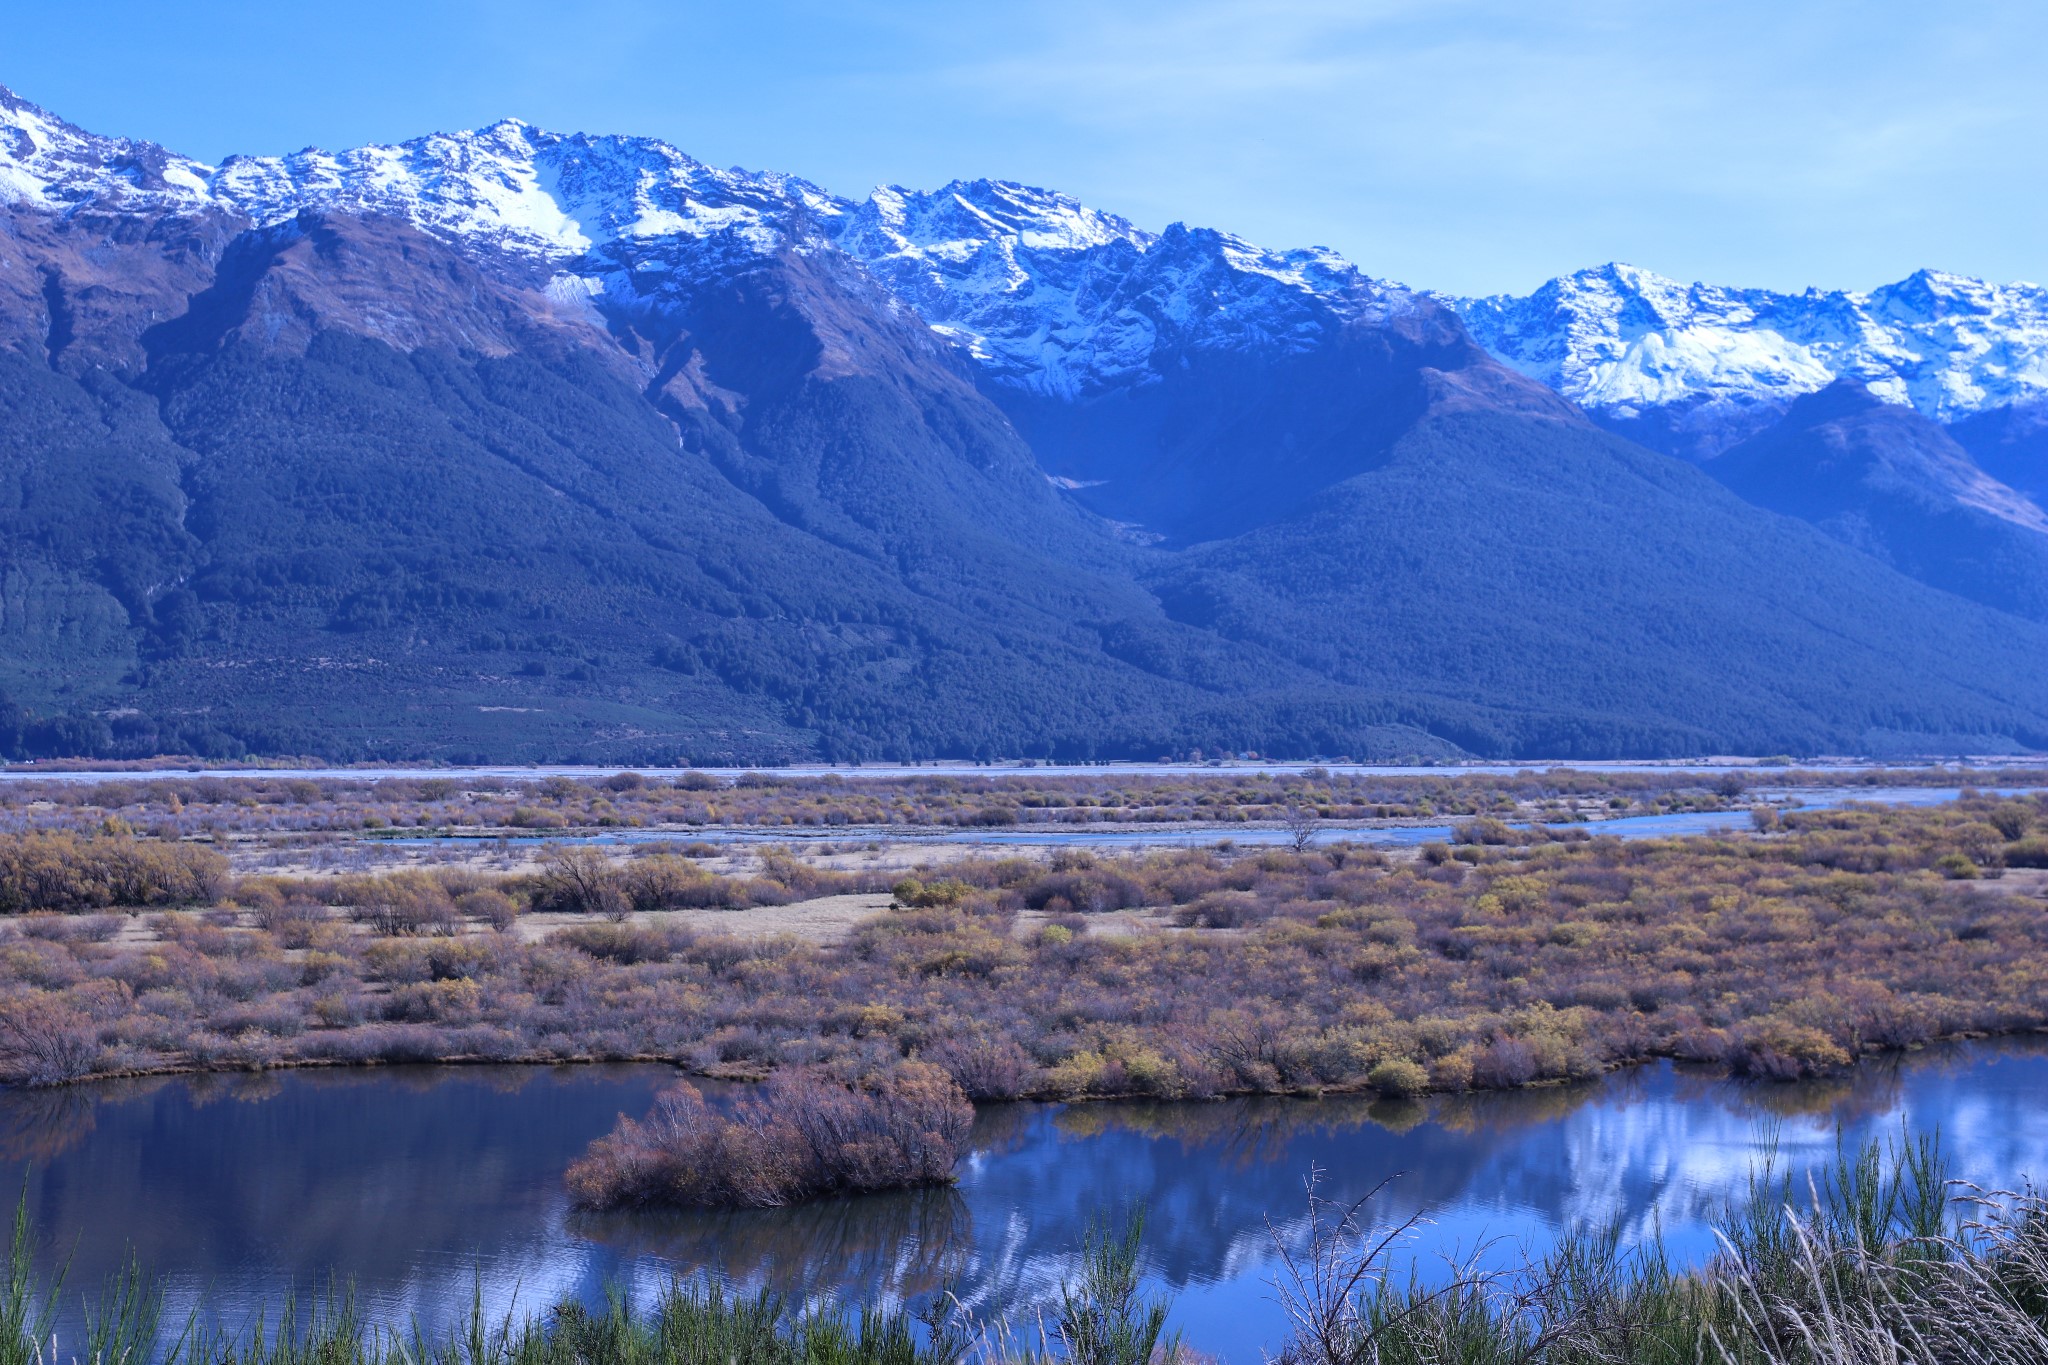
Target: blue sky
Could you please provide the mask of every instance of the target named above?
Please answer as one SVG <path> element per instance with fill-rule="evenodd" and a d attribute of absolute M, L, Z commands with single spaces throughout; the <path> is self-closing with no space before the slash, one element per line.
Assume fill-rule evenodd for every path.
<path fill-rule="evenodd" d="M 1550 275 L 1615 258 L 1688 279 L 1774 287 L 1867 287 L 1927 265 L 2003 279 L 2048 277 L 2048 84 L 2037 71 L 2048 42 L 2048 6 L 1989 0 L 1350 0 L 1141 0 L 657 3 L 652 0 L 409 0 L 306 5 L 218 0 L 21 1 L 10 6 L 0 82 L 92 130 L 146 137 L 200 158 L 348 145 L 478 125 L 509 113 L 552 128 L 660 135 L 705 161 L 793 171 L 842 193 L 984 175 L 1055 187 L 1155 228 L 1176 220 L 1228 229 L 1267 246 L 1332 245 L 1374 274 L 1456 292 L 1525 291 Z"/>

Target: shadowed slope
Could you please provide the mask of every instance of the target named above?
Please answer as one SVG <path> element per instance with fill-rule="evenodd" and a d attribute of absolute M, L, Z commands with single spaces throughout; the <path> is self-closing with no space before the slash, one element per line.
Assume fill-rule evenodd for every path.
<path fill-rule="evenodd" d="M 1989 477 L 1942 428 L 1908 408 L 1884 403 L 1855 381 L 1844 381 L 1795 402 L 1782 422 L 1705 465 L 1710 473 L 1752 503 L 1804 520 L 1921 581 L 2037 621 L 2048 618 L 2048 517 L 2032 500 Z"/>
<path fill-rule="evenodd" d="M 52 475 L 65 496 L 99 502 L 109 543 L 142 560 L 125 574 L 144 587 L 100 610 L 102 649 L 150 711 L 199 712 L 253 746 L 354 754 L 961 755 L 1181 744 L 1176 714 L 1249 692 L 1324 684 L 1312 674 L 1169 621 L 1122 567 L 1126 551 L 1049 487 L 1016 437 L 925 333 L 862 314 L 803 273 L 738 281 L 697 337 L 685 316 L 668 344 L 692 349 L 719 408 L 645 400 L 659 381 L 587 319 L 476 271 L 444 245 L 390 221 L 305 219 L 231 243 L 214 286 L 149 336 L 148 401 L 115 383 L 140 431 L 107 457 L 148 494 L 129 517 L 69 458 Z M 76 384 L 22 358 L 11 391 L 84 414 L 50 422 L 78 426 L 94 413 Z M 100 601 L 112 570 L 87 546 L 65 559 L 57 591 Z M 911 347 L 865 369 L 835 360 L 834 345 Z M 1135 663 L 1103 648 L 1105 636 L 1164 639 Z M 22 672 L 8 686 L 46 708 L 50 675 Z"/>
<path fill-rule="evenodd" d="M 1403 437 L 1384 466 L 1324 491 L 1313 511 L 1227 542 L 1194 548 L 1155 582 L 1176 617 L 1282 652 L 1345 683 L 1446 700 L 1494 700 L 1506 717 L 1449 736 L 1475 751 L 1577 755 L 1685 750 L 1718 743 L 1757 753 L 1782 745 L 1860 751 L 1895 730 L 1933 736 L 2011 735 L 2046 743 L 2048 631 L 1916 584 L 1799 524 L 1760 516 L 1692 467 L 1607 436 L 1499 413 L 1454 412 L 1429 418 Z M 1528 699 L 1519 717 L 1503 697 Z"/>

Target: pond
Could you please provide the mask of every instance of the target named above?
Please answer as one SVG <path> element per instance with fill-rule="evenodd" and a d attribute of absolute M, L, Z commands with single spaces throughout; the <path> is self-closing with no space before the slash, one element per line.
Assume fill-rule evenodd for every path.
<path fill-rule="evenodd" d="M 706 1273 L 810 1296 L 923 1296 L 948 1286 L 977 1312 L 1029 1316 L 1067 1272 L 1091 1217 L 1138 1199 L 1149 1208 L 1148 1272 L 1177 1295 L 1174 1320 L 1197 1346 L 1230 1362 L 1253 1362 L 1277 1337 L 1273 1229 L 1298 1231 L 1304 1175 L 1323 1168 L 1333 1197 L 1356 1198 L 1385 1176 L 1400 1175 L 1376 1206 L 1386 1215 L 1431 1214 L 1403 1254 L 1540 1251 L 1563 1228 L 1618 1224 L 1632 1240 L 1659 1226 L 1677 1252 L 1696 1259 L 1711 1249 L 1711 1225 L 1768 1141 L 1795 1174 L 1831 1160 L 1837 1138 L 1939 1130 L 1960 1174 L 1993 1185 L 2048 1172 L 2048 1041 L 2022 1039 L 1933 1048 L 1817 1084 L 1757 1087 L 1663 1064 L 1573 1087 L 1396 1104 L 1348 1098 L 1167 1104 L 1015 1105 L 984 1108 L 958 1187 L 766 1212 L 591 1216 L 571 1209 L 562 1190 L 562 1169 L 622 1111 L 639 1114 L 672 1073 L 661 1067 L 421 1067 L 108 1082 L 58 1091 L 0 1093 L 0 1149 L 13 1195 L 24 1179 L 46 1266 L 68 1258 L 71 1305 L 131 1255 L 166 1278 L 174 1317 L 202 1299 L 231 1327 L 290 1292 L 317 1299 L 333 1282 L 351 1282 L 371 1317 L 435 1329 L 468 1302 L 475 1283 L 495 1310 L 539 1311 L 567 1296 L 597 1301 L 609 1284 L 648 1294 L 674 1274 Z"/>

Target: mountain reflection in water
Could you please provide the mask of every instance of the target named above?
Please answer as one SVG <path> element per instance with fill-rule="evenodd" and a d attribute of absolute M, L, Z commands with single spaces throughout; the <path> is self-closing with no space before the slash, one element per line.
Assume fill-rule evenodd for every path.
<path fill-rule="evenodd" d="M 2028 1039 L 1937 1048 L 1864 1066 L 1845 1079 L 1762 1088 L 1659 1065 L 1585 1085 L 1394 1104 L 1360 1097 L 983 1108 L 958 1187 L 833 1201 L 790 1210 L 587 1214 L 568 1207 L 561 1172 L 621 1112 L 639 1114 L 673 1074 L 663 1067 L 404 1068 L 112 1082 L 57 1091 L 0 1093 L 0 1157 L 27 1187 L 48 1264 L 69 1256 L 73 1289 L 93 1286 L 132 1254 L 170 1279 L 172 1316 L 202 1298 L 231 1326 L 289 1290 L 317 1298 L 333 1280 L 354 1281 L 363 1309 L 383 1321 L 441 1325 L 467 1304 L 478 1272 L 492 1308 L 540 1310 L 566 1296 L 595 1300 L 609 1283 L 648 1293 L 676 1274 L 707 1273 L 808 1298 L 883 1295 L 915 1299 L 949 1289 L 978 1313 L 1032 1313 L 1065 1275 L 1090 1222 L 1137 1200 L 1148 1206 L 1148 1272 L 1178 1292 L 1176 1319 L 1195 1343 L 1232 1361 L 1254 1361 L 1279 1331 L 1272 1299 L 1273 1236 L 1298 1237 L 1306 1172 L 1326 1170 L 1329 1195 L 1345 1201 L 1400 1173 L 1373 1207 L 1383 1219 L 1430 1214 L 1406 1248 L 1425 1270 L 1442 1254 L 1481 1251 L 1499 1263 L 1547 1245 L 1560 1227 L 1618 1225 L 1633 1240 L 1660 1230 L 1682 1257 L 1708 1254 L 1713 1220 L 1741 1190 L 1767 1136 L 1794 1177 L 1831 1161 L 1837 1139 L 1939 1128 L 1962 1176 L 2001 1186 L 2048 1172 L 2048 1044 Z"/>

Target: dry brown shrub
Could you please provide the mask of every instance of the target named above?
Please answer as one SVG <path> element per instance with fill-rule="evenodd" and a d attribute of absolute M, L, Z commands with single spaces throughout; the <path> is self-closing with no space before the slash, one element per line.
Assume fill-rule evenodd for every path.
<path fill-rule="evenodd" d="M 439 879 L 427 873 L 408 870 L 373 877 L 345 879 L 337 889 L 337 901 L 350 907 L 352 916 L 379 934 L 390 936 L 454 932 L 460 927 L 455 906 Z"/>
<path fill-rule="evenodd" d="M 590 846 L 554 844 L 541 850 L 534 892 L 535 908 L 574 913 L 598 914 L 622 920 L 633 906 L 624 874 L 604 851 Z"/>
<path fill-rule="evenodd" d="M 268 900 L 254 908 L 254 917 L 259 927 L 275 936 L 282 945 L 288 948 L 305 948 L 312 942 L 315 930 L 327 919 L 325 909 L 316 902 L 302 897 Z"/>
<path fill-rule="evenodd" d="M 1790 1080 L 1840 1070 L 1850 1064 L 1852 1055 L 1819 1029 L 1770 1016 L 1738 1030 L 1726 1059 L 1736 1074 L 1778 1080 Z"/>
<path fill-rule="evenodd" d="M 519 910 L 517 902 L 503 892 L 494 888 L 485 887 L 467 891 L 454 897 L 454 907 L 461 915 L 474 919 L 481 919 L 497 930 L 507 930 L 515 923 Z"/>
<path fill-rule="evenodd" d="M 925 1051 L 922 1058 L 944 1069 L 969 1099 L 976 1101 L 1012 1100 L 1031 1093 L 1041 1072 L 1031 1057 L 1014 1039 L 983 1036 L 950 1038 Z"/>
<path fill-rule="evenodd" d="M 122 906 L 150 906 L 213 903 L 227 887 L 227 860 L 218 853 L 195 845 L 116 835 L 82 838 L 70 833 L 0 834 L 0 914 L 39 910 L 76 911 Z"/>
<path fill-rule="evenodd" d="M 571 927 L 550 935 L 548 941 L 568 945 L 597 959 L 627 965 L 652 962 L 666 962 L 679 950 L 693 941 L 695 936 L 683 930 L 641 928 L 620 924 L 606 923 Z"/>
<path fill-rule="evenodd" d="M 99 1053 L 98 1037 L 90 1019 L 58 998 L 41 992 L 28 992 L 0 1002 L 0 1079 L 10 1084 L 32 1087 L 62 1084 L 91 1074 Z"/>
<path fill-rule="evenodd" d="M 1246 891 L 1215 891 L 1202 895 L 1194 901 L 1175 910 L 1174 922 L 1181 927 L 1224 928 L 1241 927 L 1261 921 L 1271 915 L 1274 907 L 1254 893 Z"/>
<path fill-rule="evenodd" d="M 483 998 L 481 986 L 473 980 L 457 978 L 417 982 L 395 987 L 386 999 L 383 1012 L 386 1019 L 397 1022 L 445 1023 L 470 1022 L 478 1017 Z"/>
<path fill-rule="evenodd" d="M 623 871 L 624 890 L 636 910 L 657 910 L 706 907 L 726 903 L 727 891 L 723 879 L 712 876 L 688 858 L 664 851 L 636 856 Z"/>
<path fill-rule="evenodd" d="M 715 1111 L 696 1088 L 684 1082 L 662 1093 L 646 1120 L 621 1119 L 613 1133 L 597 1140 L 568 1173 L 568 1184 L 578 1202 L 593 1208 L 671 1204 L 731 1207 L 774 1207 L 829 1195 L 944 1183 L 949 1180 L 973 1122 L 972 1106 L 950 1076 L 936 1066 L 908 1061 L 887 1074 L 851 1088 L 809 1072 L 780 1072 L 734 1106 L 730 1118 Z"/>

